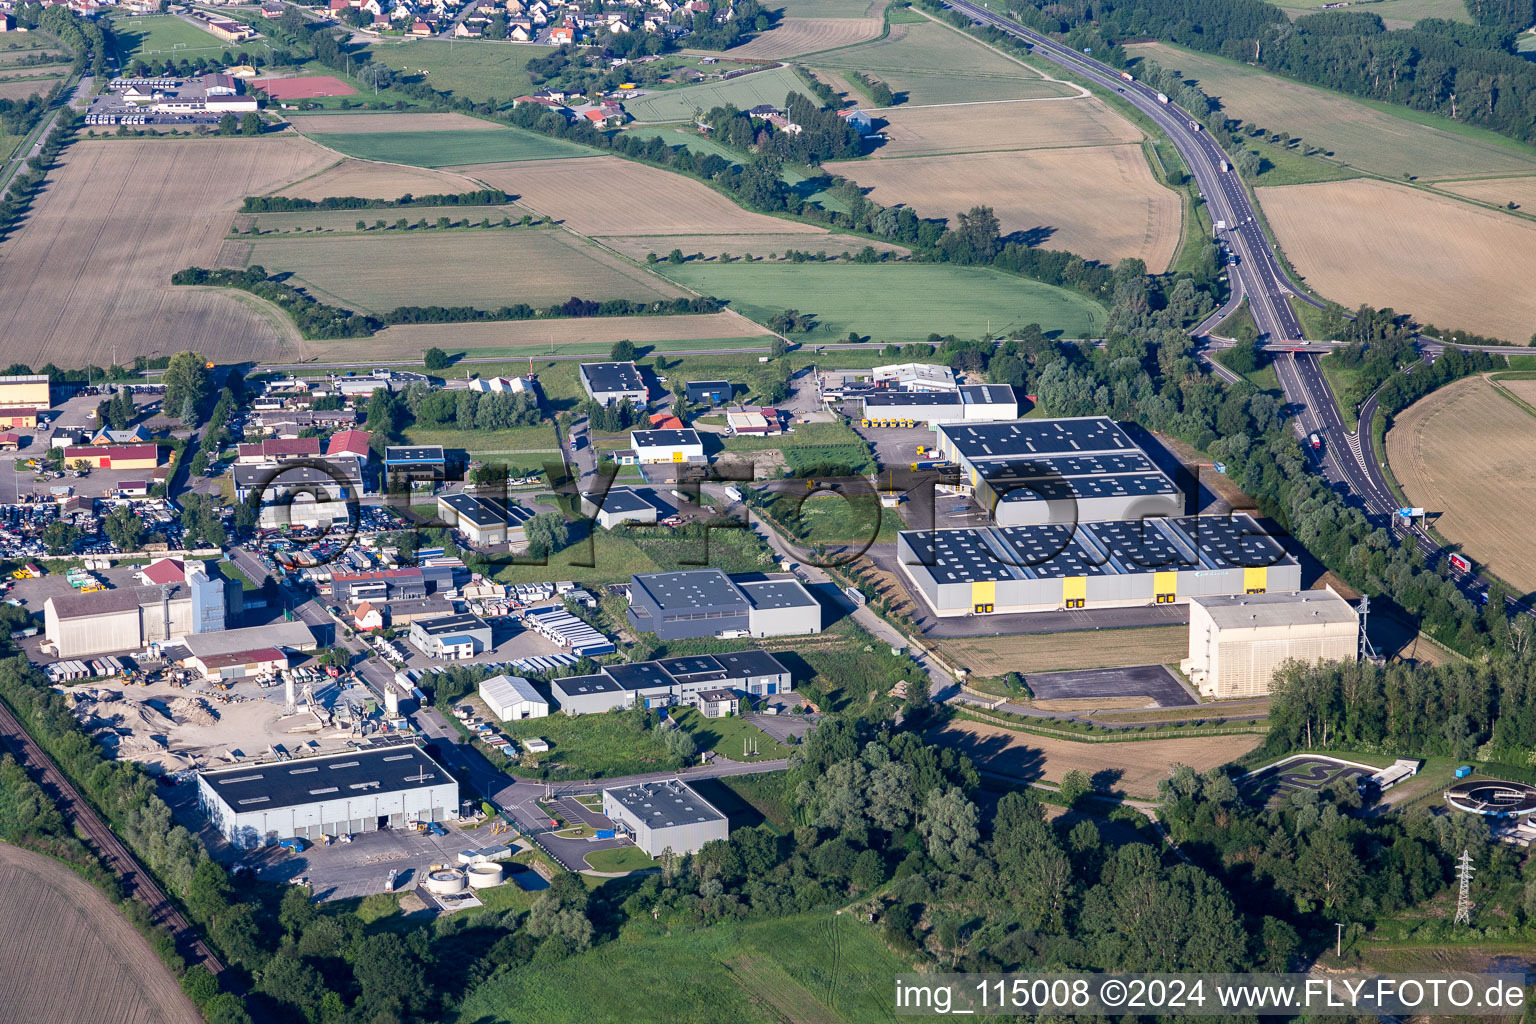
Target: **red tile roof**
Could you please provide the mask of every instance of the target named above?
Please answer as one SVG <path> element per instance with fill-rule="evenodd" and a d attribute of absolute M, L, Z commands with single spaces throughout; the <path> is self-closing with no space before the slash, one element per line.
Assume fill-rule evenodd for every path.
<path fill-rule="evenodd" d="M 164 558 L 153 563 L 140 573 L 148 583 L 156 585 L 185 582 L 185 565 L 182 560 L 171 558 Z"/>
<path fill-rule="evenodd" d="M 366 458 L 369 453 L 369 444 L 371 437 L 370 432 L 355 430 L 346 430 L 338 433 L 331 438 L 326 451 L 326 455 L 353 454 Z"/>
<path fill-rule="evenodd" d="M 157 445 L 151 444 L 140 445 L 97 445 L 66 447 L 65 459 L 103 456 L 116 459 L 144 459 L 151 458 L 158 459 L 159 449 Z"/>

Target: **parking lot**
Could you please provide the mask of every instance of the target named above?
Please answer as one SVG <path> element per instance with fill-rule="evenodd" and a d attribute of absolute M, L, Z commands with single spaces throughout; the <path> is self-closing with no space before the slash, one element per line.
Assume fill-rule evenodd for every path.
<path fill-rule="evenodd" d="M 1179 678 L 1163 665 L 1149 665 L 1128 667 L 1027 674 L 1025 680 L 1036 700 L 1107 699 L 1145 697 L 1156 707 L 1167 708 L 1197 705 L 1198 700 Z"/>

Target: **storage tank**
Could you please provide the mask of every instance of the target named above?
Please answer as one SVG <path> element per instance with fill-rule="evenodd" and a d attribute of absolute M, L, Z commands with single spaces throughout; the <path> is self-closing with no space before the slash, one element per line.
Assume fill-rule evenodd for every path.
<path fill-rule="evenodd" d="M 471 889 L 481 889 L 493 887 L 501 883 L 503 874 L 502 866 L 492 861 L 471 865 L 467 870 L 467 880 Z"/>
<path fill-rule="evenodd" d="M 427 875 L 425 886 L 429 893 L 436 895 L 451 895 L 465 891 L 468 885 L 464 871 L 448 868 L 441 868 L 432 871 Z"/>

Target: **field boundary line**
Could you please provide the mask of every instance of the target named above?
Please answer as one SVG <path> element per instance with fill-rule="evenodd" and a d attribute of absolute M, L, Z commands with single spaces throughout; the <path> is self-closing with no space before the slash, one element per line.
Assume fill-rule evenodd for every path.
<path fill-rule="evenodd" d="M 1193 727 L 1181 729 L 1177 728 L 1151 734 L 1125 735 L 1088 735 L 1070 730 L 1057 730 L 1044 727 L 1035 727 L 968 708 L 956 708 L 956 717 L 974 719 L 1016 732 L 1073 742 L 1094 743 L 1143 742 L 1159 740 L 1190 739 L 1230 735 L 1266 735 L 1269 730 L 1252 726 L 1205 729 Z M 1116 732 L 1136 732 L 1135 727 L 1130 727 Z"/>
<path fill-rule="evenodd" d="M 931 22 L 972 41 L 1018 65 L 1027 69 L 1045 80 L 1054 82 L 1078 89 L 1082 97 L 1089 97 L 1093 95 L 1089 89 L 1075 82 L 1057 78 L 1049 73 L 1026 62 L 1015 55 L 1002 50 L 978 38 L 973 34 L 950 24 L 917 7 L 909 8 L 925 17 Z"/>

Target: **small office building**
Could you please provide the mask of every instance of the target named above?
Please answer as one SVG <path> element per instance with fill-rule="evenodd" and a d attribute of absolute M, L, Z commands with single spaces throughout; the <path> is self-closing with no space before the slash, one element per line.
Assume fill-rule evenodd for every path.
<path fill-rule="evenodd" d="M 1329 587 L 1322 590 L 1194 597 L 1190 599 L 1189 656 L 1179 666 L 1204 697 L 1219 699 L 1268 696 L 1275 669 L 1291 658 L 1307 664 L 1357 659 L 1359 646 L 1359 618 L 1356 609 Z"/>
<path fill-rule="evenodd" d="M 663 641 L 729 635 L 749 635 L 761 637 L 812 634 L 821 632 L 822 609 L 818 601 L 794 577 L 775 577 L 738 584 L 719 569 L 712 568 L 665 573 L 632 575 L 629 596 L 628 622 L 638 632 L 652 632 Z"/>
<path fill-rule="evenodd" d="M 603 790 L 603 812 L 615 825 L 618 831 L 632 838 L 637 848 L 654 858 L 669 850 L 675 854 L 695 854 L 708 842 L 727 839 L 729 834 L 728 818 L 681 780 L 670 779 Z"/>
<path fill-rule="evenodd" d="M 198 803 L 210 822 L 237 849 L 251 849 L 294 837 L 315 841 L 326 835 L 358 834 L 388 828 L 405 828 L 408 821 L 442 821 L 458 814 L 459 788 L 453 776 L 415 744 L 397 744 L 262 764 L 248 764 L 198 773 Z"/>
<path fill-rule="evenodd" d="M 985 422 L 1018 419 L 1020 403 L 1013 388 L 1005 385 L 963 385 L 954 391 L 915 391 L 887 390 L 870 392 L 863 396 L 863 418 L 870 424 L 916 424 L 928 425 L 951 422 Z"/>
<path fill-rule="evenodd" d="M 658 508 L 641 493 L 629 487 L 611 487 L 605 495 L 590 493 L 582 494 L 581 507 L 583 515 L 593 518 L 605 529 L 611 529 L 623 523 L 655 524 L 658 520 Z"/>
<path fill-rule="evenodd" d="M 638 463 L 642 465 L 662 463 L 701 463 L 705 461 L 703 443 L 698 433 L 692 429 L 663 429 L 659 430 L 633 430 L 630 434 L 630 444 Z"/>
<path fill-rule="evenodd" d="M 493 497 L 455 493 L 438 496 L 437 503 L 440 518 L 465 536 L 472 547 L 507 545 L 515 546 L 528 543 L 524 526 L 534 515 L 531 511 L 513 502 Z"/>
<path fill-rule="evenodd" d="M 491 627 L 483 620 L 471 613 L 461 613 L 443 617 L 412 621 L 410 628 L 409 639 L 413 646 L 429 657 L 445 660 L 468 660 L 494 646 Z"/>
<path fill-rule="evenodd" d="M 390 446 L 385 448 L 384 465 L 386 473 L 395 474 L 411 479 L 445 479 L 447 464 L 445 449 L 440 445 L 421 445 L 417 446 Z"/>
<path fill-rule="evenodd" d="M 479 685 L 479 693 L 493 716 L 502 722 L 544 717 L 549 714 L 549 703 L 527 679 L 515 676 L 499 675 L 482 681 Z"/>
<path fill-rule="evenodd" d="M 648 403 L 649 393 L 641 373 L 633 362 L 580 363 L 579 374 L 584 391 L 591 399 L 605 407 L 618 404 L 626 399 L 635 407 L 643 407 Z"/>
<path fill-rule="evenodd" d="M 677 705 L 700 707 L 705 699 L 702 694 L 728 690 L 740 696 L 759 697 L 792 692 L 793 682 L 790 672 L 772 655 L 756 649 L 727 654 L 682 656 L 657 661 L 605 666 L 594 675 L 559 678 L 551 683 L 551 692 L 560 710 L 569 715 L 599 713 L 636 706 L 662 708 Z"/>
<path fill-rule="evenodd" d="M 733 387 L 729 381 L 720 380 L 692 381 L 686 383 L 685 392 L 687 400 L 691 403 L 702 405 L 720 405 L 728 403 L 733 395 Z"/>

